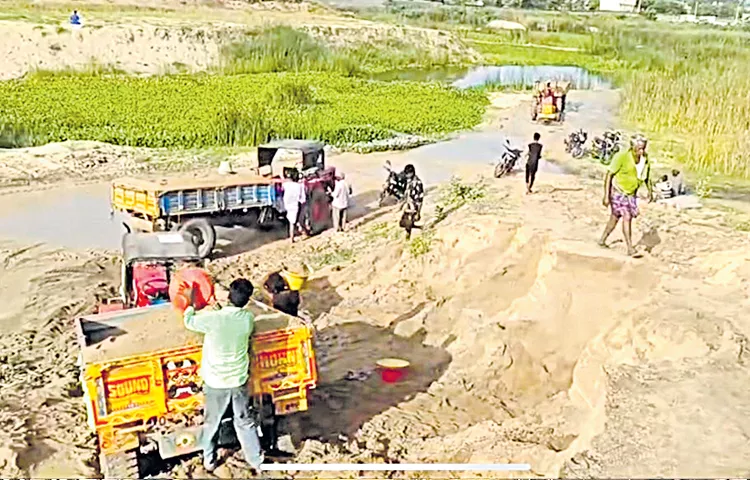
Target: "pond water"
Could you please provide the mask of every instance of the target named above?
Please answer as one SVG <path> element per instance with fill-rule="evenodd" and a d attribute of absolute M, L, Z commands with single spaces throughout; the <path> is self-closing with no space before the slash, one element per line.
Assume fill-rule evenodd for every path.
<path fill-rule="evenodd" d="M 524 88 L 533 86 L 536 81 L 553 80 L 571 81 L 571 88 L 582 90 L 607 89 L 613 87 L 609 81 L 582 68 L 571 66 L 518 66 L 506 65 L 504 66 L 483 66 L 467 68 L 447 67 L 438 67 L 431 69 L 410 69 L 386 72 L 372 76 L 374 80 L 389 81 L 399 80 L 448 83 L 460 89 L 479 87 L 489 85 Z"/>

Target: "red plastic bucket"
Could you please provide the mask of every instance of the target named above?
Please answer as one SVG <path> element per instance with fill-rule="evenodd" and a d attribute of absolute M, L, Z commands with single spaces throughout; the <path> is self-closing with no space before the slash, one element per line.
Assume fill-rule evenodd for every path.
<path fill-rule="evenodd" d="M 178 311 L 183 312 L 190 305 L 190 290 L 195 289 L 195 303 L 194 307 L 198 310 L 202 309 L 214 300 L 214 284 L 209 273 L 203 269 L 197 268 L 185 268 L 176 272 L 171 279 L 169 287 L 169 296 L 173 305 Z"/>
<path fill-rule="evenodd" d="M 392 384 L 403 380 L 406 375 L 409 365 L 410 365 L 408 361 L 402 359 L 390 358 L 380 360 L 376 363 L 380 372 L 381 380 L 386 383 Z"/>

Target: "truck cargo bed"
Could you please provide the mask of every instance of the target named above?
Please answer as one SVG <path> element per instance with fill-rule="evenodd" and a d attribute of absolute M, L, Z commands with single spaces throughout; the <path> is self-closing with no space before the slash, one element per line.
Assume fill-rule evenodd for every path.
<path fill-rule="evenodd" d="M 114 181 L 113 185 L 120 186 L 130 189 L 159 193 L 182 190 L 233 187 L 241 185 L 269 185 L 275 182 L 272 178 L 259 175 L 253 170 L 244 169 L 232 174 L 223 175 L 216 173 L 198 176 L 184 176 L 164 177 L 152 179 L 146 179 L 126 177 Z"/>
<path fill-rule="evenodd" d="M 112 183 L 112 209 L 152 218 L 213 213 L 274 205 L 277 196 L 276 183 L 272 178 L 260 176 L 250 172 L 225 175 L 214 174 L 201 177 L 179 177 L 150 180 L 127 178 L 117 180 Z"/>
<path fill-rule="evenodd" d="M 203 334 L 191 332 L 185 328 L 182 315 L 175 310 L 170 303 L 162 305 L 88 316 L 81 318 L 78 323 L 78 335 L 84 364 L 106 362 L 134 356 L 179 348 L 191 345 L 202 345 Z M 298 327 L 304 324 L 300 319 L 279 312 L 259 302 L 252 301 L 248 308 L 255 316 L 255 328 L 254 335 L 281 329 Z"/>

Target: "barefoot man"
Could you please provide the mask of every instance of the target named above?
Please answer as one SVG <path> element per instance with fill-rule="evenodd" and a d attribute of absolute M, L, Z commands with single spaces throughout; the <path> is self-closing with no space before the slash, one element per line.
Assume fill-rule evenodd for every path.
<path fill-rule="evenodd" d="M 645 183 L 649 191 L 649 201 L 653 200 L 652 187 L 649 181 L 650 166 L 646 152 L 647 139 L 641 135 L 636 135 L 631 138 L 630 149 L 620 152 L 613 157 L 605 178 L 603 205 L 611 208 L 611 215 L 599 242 L 601 246 L 606 247 L 606 240 L 614 229 L 621 218 L 628 255 L 632 256 L 637 253 L 632 244 L 632 219 L 638 216 L 637 195 L 638 188 Z"/>

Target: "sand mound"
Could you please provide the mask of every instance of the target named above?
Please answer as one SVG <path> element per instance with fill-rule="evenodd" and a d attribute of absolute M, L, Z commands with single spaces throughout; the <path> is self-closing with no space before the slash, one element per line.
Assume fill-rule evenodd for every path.
<path fill-rule="evenodd" d="M 4 61 L 0 67 L 0 80 L 18 78 L 35 70 L 86 69 L 94 67 L 145 75 L 190 73 L 204 71 L 221 64 L 223 46 L 246 39 L 250 30 L 284 23 L 308 31 L 311 35 L 335 46 L 369 45 L 373 42 L 406 48 L 418 45 L 456 61 L 476 60 L 477 54 L 454 35 L 427 29 L 396 26 L 341 17 L 316 5 L 266 2 L 236 8 L 229 5 L 195 11 L 184 15 L 159 13 L 153 17 L 143 11 L 123 12 L 125 17 L 112 19 L 100 17 L 78 30 L 73 30 L 66 23 L 37 25 L 29 22 L 0 21 L 4 36 L 0 51 Z"/>
<path fill-rule="evenodd" d="M 570 215 L 545 215 L 543 224 L 534 224 L 539 212 L 532 210 L 521 216 L 480 214 L 479 207 L 455 212 L 430 235 L 430 251 L 415 259 L 404 244 L 382 243 L 349 267 L 318 272 L 310 282 L 323 278 L 334 288 L 339 300 L 318 321 L 321 386 L 313 393 L 311 412 L 290 418 L 287 429 L 302 448 L 299 458 L 308 461 L 480 462 L 531 463 L 533 474 L 547 476 L 600 474 L 619 476 L 660 473 L 687 475 L 689 469 L 666 466 L 663 458 L 683 458 L 668 453 L 669 445 L 658 439 L 674 434 L 693 439 L 693 453 L 710 454 L 721 446 L 738 449 L 739 433 L 723 441 L 682 427 L 688 420 L 669 411 L 678 407 L 687 416 L 702 401 L 737 432 L 750 426 L 733 414 L 720 412 L 721 395 L 707 393 L 679 398 L 679 391 L 709 384 L 708 377 L 690 380 L 689 368 L 726 371 L 722 378 L 738 386 L 748 373 L 737 361 L 744 356 L 746 335 L 733 317 L 739 310 L 721 305 L 737 288 L 728 279 L 747 278 L 744 264 L 733 254 L 706 260 L 700 271 L 715 274 L 713 292 L 692 276 L 674 277 L 674 269 L 655 258 L 636 263 L 616 251 L 599 249 L 593 241 L 581 237 Z M 397 355 L 415 366 L 408 382 L 395 388 L 382 386 L 373 365 L 378 358 Z M 657 403 L 649 415 L 656 423 L 645 430 L 638 415 L 639 401 L 656 401 L 651 389 L 670 389 L 670 403 Z M 683 245 L 696 231 L 665 232 L 655 254 L 666 259 L 673 258 L 672 245 Z M 723 454 L 699 471 L 737 474 L 742 461 Z M 632 463 L 641 447 L 659 452 L 644 469 Z M 588 194 L 567 194 L 570 210 L 579 208 Z M 633 382 L 623 381 L 637 372 L 659 372 Z M 318 304 L 314 287 L 303 296 L 307 303 Z M 734 398 L 730 404 L 743 410 L 750 402 Z M 320 304 L 330 303 L 331 292 L 321 293 Z M 629 448 L 629 455 L 609 453 L 616 448 Z M 612 400 L 630 394 L 643 400 Z M 543 201 L 531 208 L 546 209 Z"/>
<path fill-rule="evenodd" d="M 95 477 L 92 460 L 96 455 L 96 448 L 87 426 L 84 406 L 81 401 L 76 362 L 79 352 L 71 319 L 92 311 L 98 297 L 115 296 L 113 286 L 119 274 L 118 266 L 107 257 L 84 252 L 75 253 L 38 246 L 23 247 L 3 242 L 0 246 L 0 291 L 4 307 L 0 319 L 4 332 L 0 344 L 0 428 L 0 474 L 5 477 L 32 476 L 73 477 Z"/>
<path fill-rule="evenodd" d="M 566 450 L 578 434 L 562 420 L 556 425 L 542 425 L 538 416 L 533 422 L 513 420 L 522 416 L 532 418 L 544 409 L 574 409 L 559 399 L 545 406 L 547 399 L 566 395 L 573 382 L 573 371 L 586 344 L 621 319 L 628 301 L 642 302 L 655 279 L 646 268 L 606 257 L 588 256 L 549 241 L 545 235 L 486 216 L 457 214 L 435 231 L 432 250 L 416 260 L 400 245 L 387 247 L 328 277 L 345 299 L 330 311 L 320 335 L 330 335 L 338 341 L 318 343 L 322 384 L 315 394 L 315 406 L 298 427 L 301 435 L 314 438 L 319 431 L 327 437 L 337 432 L 357 440 L 346 447 L 350 453 L 375 448 L 375 452 L 395 461 L 472 462 L 495 461 L 528 462 L 531 458 L 541 463 L 539 474 L 555 475 L 561 461 L 554 461 L 558 451 Z M 425 388 L 380 394 L 380 413 L 365 419 L 361 407 L 364 397 L 359 389 L 379 389 L 377 378 L 370 378 L 350 389 L 344 373 L 353 368 L 372 369 L 375 359 L 393 353 L 394 349 L 371 341 L 363 343 L 347 336 L 366 325 L 373 325 L 393 342 L 408 342 L 396 352 L 414 365 L 430 365 L 411 376 Z M 447 356 L 449 363 L 438 367 L 416 351 L 430 347 L 430 357 Z M 331 396 L 338 399 L 334 409 L 326 403 Z M 365 354 L 367 362 L 356 361 Z"/>

